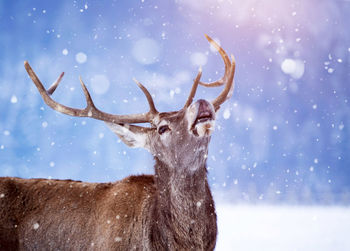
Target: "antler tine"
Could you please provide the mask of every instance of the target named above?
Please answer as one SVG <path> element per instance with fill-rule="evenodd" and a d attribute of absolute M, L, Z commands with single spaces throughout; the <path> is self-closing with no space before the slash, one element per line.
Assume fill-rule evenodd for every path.
<path fill-rule="evenodd" d="M 96 108 L 93 102 L 90 94 L 87 89 L 87 88 L 82 79 L 80 75 L 79 78 L 79 79 L 81 86 L 82 87 L 85 98 L 86 99 L 87 107 L 90 107 L 96 109 Z"/>
<path fill-rule="evenodd" d="M 153 99 L 151 95 L 145 86 L 142 85 L 139 81 L 134 78 L 133 79 L 133 80 L 143 92 L 145 95 L 147 99 L 150 109 L 150 113 L 155 115 L 159 113 L 156 109 L 154 104 Z"/>
<path fill-rule="evenodd" d="M 50 92 L 46 91 L 46 90 L 39 79 L 36 75 L 27 61 L 25 61 L 24 64 L 26 70 L 39 91 L 40 94 L 44 100 L 46 104 L 55 110 L 72 116 L 78 116 L 77 114 L 79 113 L 79 109 L 75 109 L 68 107 L 67 107 L 56 102 L 50 97 L 50 94 L 52 94 L 56 88 L 59 82 L 60 78 L 53 84 L 49 90 Z"/>
<path fill-rule="evenodd" d="M 101 111 L 96 108 L 86 87 L 80 77 L 80 82 L 86 99 L 87 105 L 85 109 L 79 109 L 68 107 L 57 102 L 53 100 L 50 96 L 55 90 L 63 76 L 63 73 L 60 76 L 52 86 L 47 91 L 27 61 L 25 61 L 24 66 L 28 73 L 30 77 L 36 86 L 45 103 L 53 109 L 57 111 L 68 115 L 80 117 L 90 117 L 107 122 L 121 124 L 144 123 L 152 123 L 155 116 L 156 110 L 154 106 L 153 101 L 149 99 L 151 97 L 147 91 L 148 94 L 145 93 L 149 102 L 151 108 L 150 112 L 138 114 L 122 115 L 114 115 L 107 113 Z"/>
<path fill-rule="evenodd" d="M 54 91 L 55 91 L 58 86 L 64 75 L 64 72 L 62 72 L 55 82 L 51 85 L 47 91 L 48 94 L 51 95 L 52 95 Z"/>
<path fill-rule="evenodd" d="M 208 87 L 215 87 L 223 85 L 229 76 L 229 72 L 231 65 L 231 64 L 230 60 L 228 56 L 221 46 L 210 37 L 209 36 L 205 34 L 205 36 L 211 45 L 215 47 L 217 49 L 221 56 L 225 64 L 225 72 L 224 76 L 220 79 L 216 81 L 208 83 L 207 83 L 200 81 L 199 84 Z"/>
<path fill-rule="evenodd" d="M 232 59 L 232 63 L 230 69 L 230 74 L 227 81 L 226 85 L 224 89 L 216 99 L 212 101 L 212 103 L 216 111 L 219 109 L 221 104 L 223 103 L 232 95 L 234 86 L 233 84 L 233 80 L 235 72 L 235 59 L 233 55 L 231 55 Z"/>
<path fill-rule="evenodd" d="M 195 79 L 191 89 L 191 91 L 186 102 L 184 106 L 184 108 L 186 108 L 190 105 L 191 105 L 192 102 L 196 92 L 198 85 L 200 81 L 199 81 L 201 77 L 202 73 L 202 69 L 200 66 L 199 71 L 196 78 Z"/>

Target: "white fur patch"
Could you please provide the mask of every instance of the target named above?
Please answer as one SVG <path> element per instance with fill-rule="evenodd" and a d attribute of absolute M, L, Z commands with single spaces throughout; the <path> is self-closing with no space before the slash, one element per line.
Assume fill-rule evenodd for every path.
<path fill-rule="evenodd" d="M 213 131 L 214 131 L 215 127 L 215 121 L 213 120 L 209 120 L 211 121 L 205 121 L 207 122 L 200 123 L 195 126 L 195 128 L 197 131 L 197 132 L 200 137 L 206 136 L 210 136 Z"/>
<path fill-rule="evenodd" d="M 186 119 L 188 122 L 188 130 L 190 131 L 192 126 L 196 119 L 198 111 L 198 105 L 195 103 L 193 104 L 187 109 L 186 114 Z"/>

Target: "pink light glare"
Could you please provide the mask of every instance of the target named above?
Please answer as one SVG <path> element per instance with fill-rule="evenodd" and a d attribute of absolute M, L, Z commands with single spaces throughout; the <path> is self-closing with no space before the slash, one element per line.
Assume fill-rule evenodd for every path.
<path fill-rule="evenodd" d="M 316 32 L 323 32 L 314 26 L 322 19 L 327 18 L 327 12 L 328 4 L 322 3 L 312 0 L 305 1 L 271 0 L 262 1 L 254 0 L 239 1 L 237 0 L 219 0 L 215 1 L 209 0 L 198 1 L 192 0 L 179 0 L 178 4 L 187 7 L 190 13 L 194 11 L 197 15 L 189 15 L 188 17 L 195 20 L 194 24 L 200 23 L 209 27 L 216 27 L 212 31 L 212 35 L 219 37 L 225 43 L 232 40 L 236 47 L 248 49 L 249 53 L 253 51 L 257 52 L 264 57 L 264 61 L 259 62 L 262 68 L 268 70 L 272 68 L 279 69 L 284 73 L 289 59 L 296 63 L 295 71 L 288 74 L 295 79 L 300 79 L 304 74 L 306 66 L 304 53 L 311 44 L 305 36 L 312 34 L 313 30 Z M 316 6 L 325 17 L 320 16 L 317 12 L 309 12 Z M 250 48 L 245 48 L 248 41 L 251 46 Z M 227 31 L 224 35 L 220 33 L 225 30 Z"/>
<path fill-rule="evenodd" d="M 256 0 L 247 0 L 243 1 L 233 0 L 220 0 L 216 1 L 208 0 L 199 1 L 193 0 L 179 0 L 177 4 L 185 5 L 193 10 L 210 16 L 216 19 L 220 19 L 231 20 L 240 24 L 248 23 L 269 24 L 275 22 L 284 23 L 295 22 L 292 20 L 299 16 L 305 16 L 310 6 L 307 2 L 313 2 L 311 1 L 297 2 L 297 1 L 269 0 L 262 1 Z"/>

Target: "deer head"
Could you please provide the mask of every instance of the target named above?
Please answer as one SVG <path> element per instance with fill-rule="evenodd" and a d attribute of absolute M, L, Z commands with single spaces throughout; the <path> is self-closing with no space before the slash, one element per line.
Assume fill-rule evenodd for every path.
<path fill-rule="evenodd" d="M 110 128 L 115 133 L 119 136 L 124 143 L 131 147 L 141 147 L 150 151 L 156 159 L 162 162 L 168 167 L 183 166 L 190 166 L 197 167 L 206 162 L 206 157 L 209 140 L 215 124 L 216 113 L 219 109 L 221 104 L 232 95 L 233 89 L 233 81 L 235 70 L 235 61 L 232 55 L 232 63 L 225 51 L 213 40 L 209 36 L 205 36 L 208 40 L 219 52 L 225 64 L 225 74 L 220 80 L 210 83 L 205 83 L 200 81 L 202 71 L 200 69 L 198 74 L 194 81 L 190 94 L 183 108 L 179 111 L 167 112 L 158 112 L 155 106 L 151 95 L 145 87 L 138 81 L 134 80 L 146 96 L 150 108 L 148 112 L 139 114 L 123 115 L 114 115 L 103 112 L 96 108 L 86 87 L 80 77 L 80 81 L 86 100 L 87 105 L 85 109 L 78 109 L 65 106 L 53 100 L 51 96 L 59 84 L 64 74 L 63 72 L 52 86 L 47 91 L 26 60 L 24 64 L 29 75 L 38 89 L 46 104 L 55 110 L 68 115 L 80 117 L 89 117 L 104 121 Z M 195 95 L 198 85 L 209 87 L 225 85 L 224 89 L 218 97 L 211 102 L 201 99 L 193 103 L 193 99 Z M 134 125 L 138 123 L 149 123 L 151 127 L 143 127 Z M 206 156 L 199 158 L 193 158 L 193 154 L 188 154 L 193 151 L 197 151 L 196 156 Z"/>

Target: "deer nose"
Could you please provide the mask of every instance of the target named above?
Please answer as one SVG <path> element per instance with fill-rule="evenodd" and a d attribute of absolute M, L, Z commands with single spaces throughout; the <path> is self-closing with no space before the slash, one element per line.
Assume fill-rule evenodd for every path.
<path fill-rule="evenodd" d="M 198 108 L 199 112 L 208 110 L 210 111 L 212 107 L 212 104 L 206 100 L 202 99 L 200 99 L 195 102 L 198 104 Z"/>
<path fill-rule="evenodd" d="M 213 105 L 208 101 L 203 99 L 199 99 L 195 104 L 197 107 L 197 119 L 200 118 L 204 117 L 206 118 L 215 119 L 215 111 Z"/>

